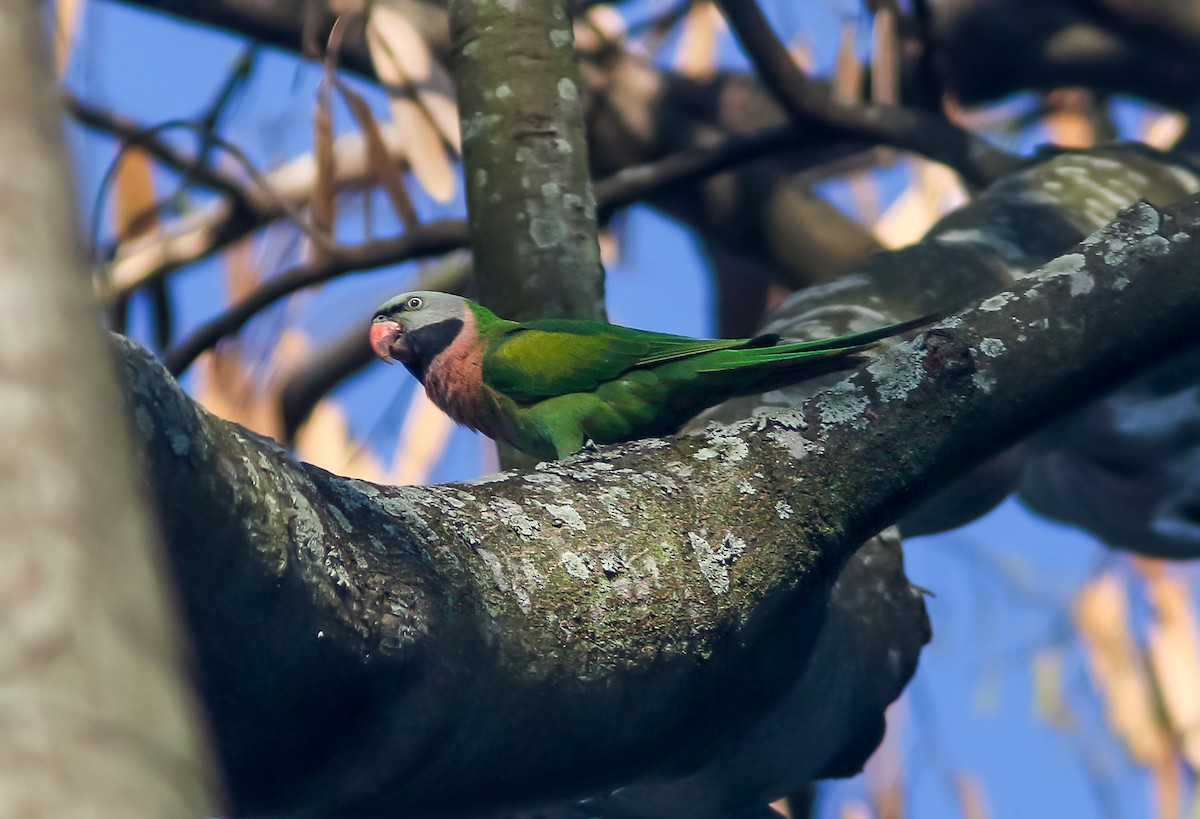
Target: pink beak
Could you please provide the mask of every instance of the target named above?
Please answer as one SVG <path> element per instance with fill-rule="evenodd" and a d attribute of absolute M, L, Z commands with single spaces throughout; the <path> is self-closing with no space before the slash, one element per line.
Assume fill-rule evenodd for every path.
<path fill-rule="evenodd" d="M 376 355 L 388 363 L 395 361 L 405 362 L 411 360 L 411 353 L 404 342 L 403 337 L 404 330 L 398 322 L 391 320 L 372 322 L 370 330 L 370 344 Z"/>

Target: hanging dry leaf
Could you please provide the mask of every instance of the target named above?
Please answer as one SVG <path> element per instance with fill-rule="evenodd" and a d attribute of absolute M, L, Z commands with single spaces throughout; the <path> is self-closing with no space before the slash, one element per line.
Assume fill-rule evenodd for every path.
<path fill-rule="evenodd" d="M 1182 135 L 1187 125 L 1187 116 L 1177 112 L 1146 113 L 1141 141 L 1150 146 L 1162 150 L 1170 150 Z"/>
<path fill-rule="evenodd" d="M 954 774 L 955 789 L 963 819 L 989 819 L 989 813 L 981 782 L 975 775 L 964 771 L 959 771 Z"/>
<path fill-rule="evenodd" d="M 841 806 L 839 813 L 840 819 L 873 819 L 873 815 L 868 806 L 860 802 L 849 802 Z"/>
<path fill-rule="evenodd" d="M 1036 712 L 1046 723 L 1061 728 L 1068 727 L 1067 711 L 1063 701 L 1063 653 L 1057 649 L 1046 649 L 1038 652 L 1034 659 L 1033 670 L 1034 704 Z"/>
<path fill-rule="evenodd" d="M 54 49 L 56 76 L 61 80 L 69 64 L 77 40 L 81 22 L 84 16 L 85 0 L 58 0 L 55 9 L 55 30 Z"/>
<path fill-rule="evenodd" d="M 590 6 L 585 13 L 585 23 L 576 29 L 575 33 L 577 45 L 581 50 L 596 50 L 606 43 L 618 43 L 625 38 L 627 30 L 626 21 L 620 12 L 609 3 Z"/>
<path fill-rule="evenodd" d="M 796 38 L 788 44 L 788 51 L 797 66 L 803 74 L 812 74 L 815 68 L 815 53 L 811 42 L 804 38 L 801 33 L 797 33 Z"/>
<path fill-rule="evenodd" d="M 900 88 L 899 40 L 895 13 L 889 6 L 885 5 L 875 14 L 872 32 L 871 81 L 871 101 L 883 105 L 899 105 Z"/>
<path fill-rule="evenodd" d="M 409 402 L 399 436 L 395 458 L 387 479 L 387 483 L 409 485 L 422 484 L 426 482 L 443 453 L 453 428 L 453 422 L 429 400 L 424 390 L 416 388 Z"/>
<path fill-rule="evenodd" d="M 859 101 L 862 85 L 863 67 L 856 52 L 856 25 L 853 19 L 844 19 L 841 24 L 837 51 L 835 57 L 832 81 L 832 92 L 836 98 L 849 101 Z"/>
<path fill-rule="evenodd" d="M 912 163 L 914 180 L 883 214 L 875 225 L 875 233 L 881 243 L 890 248 L 902 247 L 919 240 L 939 217 L 966 201 L 966 194 L 956 174 L 944 166 L 923 160 L 904 160 Z"/>
<path fill-rule="evenodd" d="M 1134 562 L 1145 582 L 1154 617 L 1149 629 L 1149 654 L 1155 682 L 1173 734 L 1184 756 L 1193 770 L 1200 770 L 1200 630 L 1189 588 L 1181 578 L 1171 575 L 1163 563 L 1146 559 Z"/>
<path fill-rule="evenodd" d="M 343 84 L 339 84 L 338 88 L 360 128 L 366 144 L 369 165 L 374 177 L 386 192 L 395 211 L 407 228 L 413 228 L 418 224 L 419 219 L 398 164 L 390 155 L 377 122 L 367 102 L 361 97 Z"/>
<path fill-rule="evenodd" d="M 710 0 L 700 0 L 692 5 L 681 24 L 679 42 L 673 63 L 680 73 L 701 80 L 708 80 L 715 74 L 716 64 L 717 48 L 724 21 L 716 5 Z"/>
<path fill-rule="evenodd" d="M 871 794 L 875 816 L 879 819 L 903 819 L 905 812 L 905 783 L 902 759 L 901 740 L 904 727 L 904 700 L 900 699 L 889 706 L 886 713 L 886 731 L 883 741 L 869 760 L 864 771 Z"/>
<path fill-rule="evenodd" d="M 258 286 L 261 280 L 258 267 L 255 263 L 253 243 L 251 239 L 245 239 L 231 245 L 224 253 L 224 269 L 226 296 L 226 304 L 232 304 L 242 301 Z"/>
<path fill-rule="evenodd" d="M 1158 819 L 1177 819 L 1182 816 L 1182 785 L 1180 766 L 1176 757 L 1165 748 L 1159 759 L 1151 768 L 1153 793 L 1155 805 L 1154 816 Z M 1167 740 L 1164 736 L 1164 747 Z"/>
<path fill-rule="evenodd" d="M 461 152 L 456 110 L 449 90 L 452 86 L 444 70 L 437 64 L 424 40 L 402 13 L 384 4 L 372 5 L 367 27 L 367 42 L 373 65 L 380 80 L 389 87 L 389 98 L 393 121 L 403 134 L 405 148 L 415 176 L 428 193 L 438 201 L 447 202 L 453 198 L 457 187 L 457 176 L 443 145 L 443 139 L 450 143 L 456 152 Z"/>
<path fill-rule="evenodd" d="M 295 450 L 297 458 L 342 475 L 379 483 L 384 482 L 384 470 L 368 449 L 353 441 L 344 413 L 334 401 L 326 399 L 318 403 L 310 415 L 297 431 L 295 438 Z"/>
<path fill-rule="evenodd" d="M 1096 133 L 1092 117 L 1095 102 L 1090 92 L 1082 89 L 1058 89 L 1047 94 L 1047 100 L 1053 109 L 1044 122 L 1052 142 L 1063 147 L 1084 149 L 1094 146 L 1096 142 Z"/>
<path fill-rule="evenodd" d="M 325 76 L 318 87 L 314 112 L 314 134 L 313 138 L 316 173 L 310 208 L 312 229 L 319 236 L 332 237 L 336 215 L 336 169 L 333 145 L 332 98 L 332 75 L 331 64 L 327 62 Z M 313 258 L 317 260 L 326 258 L 327 252 L 319 242 L 312 241 L 310 236 L 310 247 Z"/>
<path fill-rule="evenodd" d="M 1156 715 L 1156 707 L 1143 656 L 1135 641 L 1130 622 L 1124 581 L 1113 572 L 1108 572 L 1085 584 L 1076 597 L 1072 618 L 1085 646 L 1091 679 L 1105 701 L 1107 721 L 1113 733 L 1124 741 L 1131 757 L 1144 764 L 1153 764 L 1162 757 L 1163 746 L 1161 740 L 1163 728 Z"/>
<path fill-rule="evenodd" d="M 874 173 L 864 172 L 852 172 L 846 179 L 859 221 L 867 225 L 873 225 L 879 221 L 881 214 L 881 197 L 879 180 Z"/>
<path fill-rule="evenodd" d="M 146 152 L 136 146 L 129 146 L 121 155 L 116 173 L 113 188 L 114 232 L 121 242 L 133 240 L 156 231 L 159 225 L 157 214 L 155 210 L 156 198 L 150 158 Z"/>
<path fill-rule="evenodd" d="M 621 251 L 622 241 L 617 231 L 610 227 L 600 229 L 598 240 L 602 264 L 607 268 L 618 264 L 621 260 Z"/>
<path fill-rule="evenodd" d="M 196 365 L 197 383 L 194 397 L 202 406 L 222 418 L 241 424 L 258 433 L 279 440 L 283 440 L 283 426 L 279 395 L 291 372 L 308 357 L 311 351 L 311 341 L 301 332 L 293 328 L 285 328 L 275 336 L 275 344 L 251 361 L 244 345 L 233 339 L 202 355 Z M 231 264 L 230 254 L 226 254 L 227 281 L 239 280 L 254 274 L 248 271 L 233 272 L 228 269 Z"/>

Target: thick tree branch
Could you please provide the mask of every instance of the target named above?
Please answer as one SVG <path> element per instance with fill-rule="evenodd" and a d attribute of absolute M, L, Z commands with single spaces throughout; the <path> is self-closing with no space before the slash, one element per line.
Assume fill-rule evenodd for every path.
<path fill-rule="evenodd" d="M 459 486 L 393 489 L 348 481 L 291 461 L 281 450 L 197 411 L 143 354 L 126 349 L 134 413 L 154 420 L 143 429 L 224 755 L 241 806 L 303 817 L 346 811 L 362 816 L 431 815 L 467 803 L 495 805 L 551 796 L 588 795 L 631 782 L 652 759 L 667 780 L 714 753 L 716 737 L 761 709 L 800 675 L 833 580 L 859 544 L 924 494 L 1071 405 L 1096 395 L 1156 358 L 1199 335 L 1200 283 L 1193 274 L 1200 233 L 1200 206 L 1191 201 L 1164 214 L 1140 204 L 1067 256 L 890 353 L 794 410 L 669 441 L 646 441 Z"/>

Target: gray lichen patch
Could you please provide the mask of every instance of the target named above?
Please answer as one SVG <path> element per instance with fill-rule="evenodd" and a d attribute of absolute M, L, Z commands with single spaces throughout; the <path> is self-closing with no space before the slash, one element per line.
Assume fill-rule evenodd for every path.
<path fill-rule="evenodd" d="M 990 357 L 995 357 L 1001 355 L 1006 349 L 1004 342 L 1000 339 L 996 338 L 987 337 L 982 339 L 979 345 L 980 352 L 984 355 Z"/>
<path fill-rule="evenodd" d="M 986 394 L 992 392 L 995 387 L 997 382 L 994 375 L 981 371 L 976 371 L 972 376 L 973 383 L 977 389 Z"/>
<path fill-rule="evenodd" d="M 699 461 L 707 461 L 718 459 L 724 465 L 731 466 L 739 463 L 749 457 L 749 448 L 745 441 L 736 434 L 736 430 L 715 424 L 710 424 L 709 428 L 705 431 L 709 438 L 710 445 L 697 450 L 693 457 Z"/>
<path fill-rule="evenodd" d="M 1001 311 L 1009 302 L 1014 301 L 1016 297 L 1006 292 L 1003 292 L 986 299 L 981 302 L 978 309 L 982 311 L 993 312 Z"/>
<path fill-rule="evenodd" d="M 1089 294 L 1094 289 L 1095 281 L 1092 275 L 1087 270 L 1081 270 L 1070 275 L 1070 294 L 1073 296 Z"/>
<path fill-rule="evenodd" d="M 745 541 L 731 533 L 726 533 L 720 546 L 714 549 L 708 541 L 697 533 L 689 532 L 688 539 L 699 570 L 714 594 L 722 595 L 728 592 L 730 588 L 729 569 L 746 550 L 747 545 Z"/>
<path fill-rule="evenodd" d="M 867 370 L 874 378 L 877 393 L 881 402 L 888 403 L 894 400 L 902 400 L 922 384 L 925 372 L 924 364 L 928 351 L 914 340 L 897 346 L 886 354 L 877 358 L 867 366 Z"/>
<path fill-rule="evenodd" d="M 868 424 L 864 413 L 869 405 L 869 400 L 858 385 L 851 381 L 843 381 L 819 393 L 816 399 L 816 407 L 822 423 L 821 436 L 826 437 L 833 427 L 847 425 L 859 430 Z"/>
<path fill-rule="evenodd" d="M 556 527 L 563 526 L 578 532 L 586 532 L 588 528 L 583 518 L 575 507 L 569 504 L 561 504 L 539 503 L 543 508 L 550 514 Z"/>
<path fill-rule="evenodd" d="M 567 573 L 571 576 L 582 580 L 586 580 L 591 576 L 590 559 L 571 550 L 567 550 L 561 553 L 560 560 Z"/>
<path fill-rule="evenodd" d="M 501 522 L 506 525 L 523 538 L 530 538 L 537 534 L 540 528 L 540 524 L 528 515 L 521 505 L 507 498 L 497 497 L 492 500 L 490 508 Z"/>
<path fill-rule="evenodd" d="M 809 439 L 799 431 L 785 428 L 768 431 L 767 438 L 783 449 L 789 458 L 800 459 L 812 454 L 821 454 L 824 450 L 824 446 L 820 443 Z"/>
<path fill-rule="evenodd" d="M 545 249 L 557 246 L 563 243 L 568 234 L 566 223 L 557 215 L 543 213 L 530 218 L 529 235 L 536 246 L 541 249 Z"/>
<path fill-rule="evenodd" d="M 1080 253 L 1068 253 L 1053 260 L 1034 272 L 1029 278 L 1044 281 L 1063 276 L 1072 276 L 1083 271 L 1086 265 L 1086 257 Z"/>
<path fill-rule="evenodd" d="M 499 559 L 494 553 L 489 550 L 480 548 L 475 551 L 491 574 L 495 582 L 497 590 L 506 591 L 511 587 Z"/>

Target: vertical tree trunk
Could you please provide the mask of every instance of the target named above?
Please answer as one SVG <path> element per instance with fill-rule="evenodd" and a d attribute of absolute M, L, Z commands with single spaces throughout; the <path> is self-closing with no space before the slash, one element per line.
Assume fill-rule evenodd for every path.
<path fill-rule="evenodd" d="M 603 319 L 605 315 L 593 193 L 590 182 L 581 103 L 581 85 L 575 60 L 573 31 L 565 0 L 453 0 L 449 3 L 454 72 L 462 127 L 465 182 L 475 264 L 483 301 L 505 317 L 521 320 L 540 316 Z"/>
<path fill-rule="evenodd" d="M 0 816 L 201 817 L 217 811 L 215 778 L 185 673 L 178 626 L 168 598 L 154 530 L 137 488 L 109 347 L 101 335 L 76 234 L 73 196 L 37 4 L 22 0 L 0 1 L 0 188 L 0 636 Z"/>

